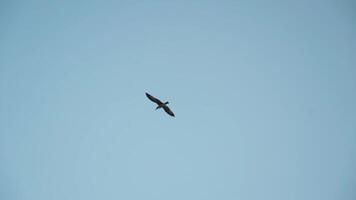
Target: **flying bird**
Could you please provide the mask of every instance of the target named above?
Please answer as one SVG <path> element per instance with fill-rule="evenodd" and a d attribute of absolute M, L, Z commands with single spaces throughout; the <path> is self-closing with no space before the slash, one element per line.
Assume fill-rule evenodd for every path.
<path fill-rule="evenodd" d="M 146 95 L 148 98 L 149 99 L 158 105 L 156 108 L 156 110 L 160 108 L 163 108 L 167 114 L 171 115 L 169 116 L 175 117 L 174 113 L 173 113 L 167 105 L 169 103 L 168 101 L 164 103 L 158 99 L 154 97 L 146 92 Z"/>

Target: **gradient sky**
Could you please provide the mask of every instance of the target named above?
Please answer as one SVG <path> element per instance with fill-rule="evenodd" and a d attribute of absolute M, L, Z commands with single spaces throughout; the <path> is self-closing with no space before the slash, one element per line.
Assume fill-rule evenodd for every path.
<path fill-rule="evenodd" d="M 352 0 L 316 0 L 286 1 L 282 0 L 264 1 L 253 0 L 231 1 L 76 1 L 15 0 L 0 2 L 0 199 L 5 200 L 199 200 L 356 200 L 356 3 Z M 177 117 L 173 119 L 161 110 L 155 111 L 155 105 L 145 97 L 145 91 L 168 102 Z"/>

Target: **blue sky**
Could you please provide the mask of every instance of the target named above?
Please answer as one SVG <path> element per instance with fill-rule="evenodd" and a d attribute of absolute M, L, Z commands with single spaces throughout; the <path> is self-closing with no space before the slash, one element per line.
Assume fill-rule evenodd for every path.
<path fill-rule="evenodd" d="M 131 200 L 232 199 L 303 200 L 352 200 L 356 198 L 356 55 L 356 3 L 350 0 L 274 1 L 100 1 L 35 1 L 16 0 L 0 3 L 0 198 L 6 200 L 120 199 Z M 155 105 L 144 96 L 145 91 L 169 102 L 177 118 L 171 118 L 162 111 L 155 111 Z"/>

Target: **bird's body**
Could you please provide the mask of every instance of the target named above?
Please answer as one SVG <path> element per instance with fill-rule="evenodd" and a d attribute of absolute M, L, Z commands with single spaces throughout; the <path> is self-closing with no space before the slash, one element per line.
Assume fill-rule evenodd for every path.
<path fill-rule="evenodd" d="M 166 102 L 162 104 L 159 104 L 156 108 L 156 110 L 162 108 L 163 108 L 170 102 Z"/>
<path fill-rule="evenodd" d="M 166 113 L 173 117 L 175 117 L 174 113 L 173 113 L 167 105 L 170 102 L 166 102 L 164 103 L 158 99 L 147 93 L 146 92 L 146 96 L 152 101 L 155 102 L 158 106 L 157 105 L 156 110 L 162 108 L 164 109 Z"/>

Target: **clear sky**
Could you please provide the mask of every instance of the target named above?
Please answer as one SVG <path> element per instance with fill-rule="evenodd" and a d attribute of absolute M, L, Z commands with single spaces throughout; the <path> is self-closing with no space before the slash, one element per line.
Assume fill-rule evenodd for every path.
<path fill-rule="evenodd" d="M 283 0 L 263 1 L 254 0 L 230 1 L 114 1 L 88 0 L 76 1 L 15 0 L 0 2 L 0 199 L 5 200 L 190 200 L 356 200 L 356 3 L 352 0 L 313 0 L 287 1 Z M 146 98 L 145 91 L 168 102 L 177 117 L 172 118 L 160 110 L 155 111 L 155 105 Z"/>

